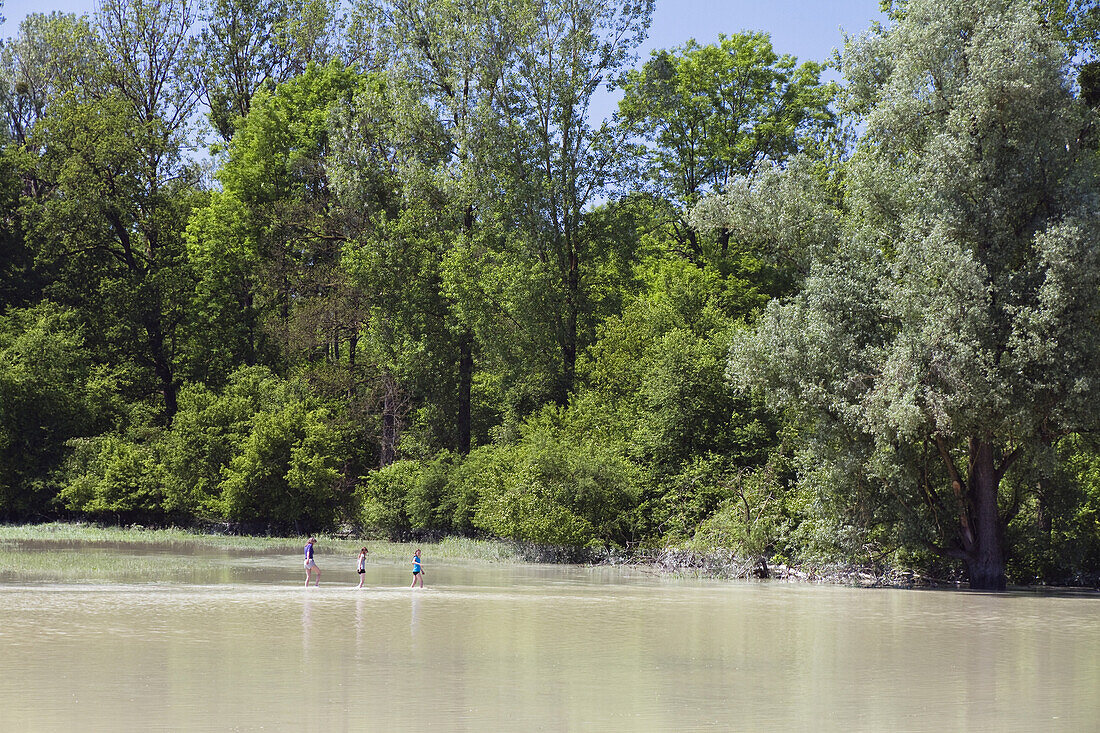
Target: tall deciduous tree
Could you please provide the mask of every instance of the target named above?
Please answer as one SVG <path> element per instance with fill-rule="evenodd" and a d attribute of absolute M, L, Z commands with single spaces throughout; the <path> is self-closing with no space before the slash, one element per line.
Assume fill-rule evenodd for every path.
<path fill-rule="evenodd" d="M 185 294 L 191 287 L 183 260 L 182 231 L 196 174 L 186 158 L 190 120 L 197 98 L 188 73 L 192 65 L 191 9 L 188 0 L 108 0 L 97 9 L 98 40 L 93 74 L 86 85 L 72 85 L 35 125 L 31 144 L 39 153 L 35 177 L 50 187 L 30 202 L 42 258 L 56 266 L 57 278 L 54 295 L 84 309 L 90 322 L 108 321 L 110 327 L 98 332 L 104 350 L 123 352 L 152 377 L 148 392 L 159 392 L 168 421 L 175 412 L 178 386 L 178 330 L 186 317 Z"/>
<path fill-rule="evenodd" d="M 201 34 L 202 52 L 199 78 L 212 125 L 226 143 L 232 138 L 238 121 L 248 114 L 254 94 L 265 86 L 270 90 L 276 85 L 304 72 L 309 62 L 324 65 L 337 56 L 337 9 L 330 0 L 208 0 L 203 12 L 205 24 Z"/>
<path fill-rule="evenodd" d="M 26 216 L 20 210 L 21 196 L 37 200 L 49 190 L 50 184 L 35 173 L 35 157 L 42 152 L 40 140 L 32 139 L 35 126 L 53 107 L 74 96 L 86 96 L 94 87 L 101 45 L 87 17 L 55 12 L 49 15 L 34 13 L 24 19 L 17 34 L 0 48 L 0 112 L 3 116 L 3 129 L 0 136 L 6 146 L 0 157 L 0 188 L 2 219 L 0 223 L 0 310 L 41 297 L 44 268 L 35 266 L 36 253 L 33 242 L 28 240 Z"/>
<path fill-rule="evenodd" d="M 843 58 L 853 106 L 866 112 L 866 132 L 852 165 L 847 195 L 854 220 L 835 251 L 817 252 L 801 295 L 770 304 L 756 328 L 735 342 L 730 373 L 739 384 L 762 388 L 771 404 L 800 413 L 816 427 L 818 453 L 851 470 L 840 490 L 850 497 L 861 487 L 901 500 L 932 547 L 965 563 L 973 589 L 1005 588 L 1005 527 L 1014 517 L 1027 484 L 1007 480 L 1015 464 L 1065 434 L 1096 422 L 1092 401 L 1100 370 L 1100 216 L 1095 201 L 1095 160 L 1081 140 L 1090 115 L 1073 96 L 1064 46 L 1026 0 L 910 0 L 891 25 L 849 42 Z"/>
<path fill-rule="evenodd" d="M 440 260 L 457 231 L 448 196 L 437 186 L 436 173 L 450 153 L 451 141 L 432 108 L 421 98 L 422 86 L 395 73 L 368 74 L 357 97 L 333 116 L 333 153 L 328 167 L 339 204 L 347 211 L 348 239 L 341 264 L 364 295 L 364 310 L 370 313 L 359 326 L 364 361 L 378 372 L 371 377 L 381 410 L 381 464 L 393 463 L 410 416 L 417 418 L 415 428 L 424 451 L 454 446 L 456 366 L 459 350 L 450 328 L 452 315 L 441 288 Z"/>
<path fill-rule="evenodd" d="M 591 281 L 585 269 L 593 252 L 602 245 L 585 225 L 586 211 L 616 183 L 627 131 L 610 121 L 593 121 L 589 115 L 596 90 L 613 83 L 633 59 L 634 51 L 647 34 L 654 0 L 615 2 L 608 0 L 554 0 L 526 3 L 515 58 L 503 71 L 494 105 L 499 117 L 499 134 L 493 141 L 495 155 L 489 162 L 499 189 L 493 191 L 502 206 L 497 213 L 507 235 L 505 249 L 493 265 L 505 277 L 487 285 L 495 303 L 511 304 L 511 320 L 526 332 L 527 340 L 547 357 L 541 367 L 546 373 L 545 395 L 564 405 L 573 389 L 578 352 L 584 345 Z"/>
<path fill-rule="evenodd" d="M 717 43 L 704 46 L 693 40 L 677 48 L 656 51 L 642 68 L 626 73 L 619 115 L 646 141 L 639 149 L 647 175 L 676 211 L 672 226 L 677 239 L 693 258 L 704 255 L 697 231 L 685 222 L 683 213 L 707 193 L 724 193 L 735 179 L 748 175 L 762 162 L 780 163 L 799 150 L 808 136 L 834 125 L 834 116 L 829 107 L 836 93 L 835 85 L 821 82 L 822 65 L 811 61 L 799 65 L 793 56 L 776 54 L 767 33 L 741 33 L 730 36 L 720 35 Z M 729 232 L 719 231 L 720 245 L 728 246 Z"/>
<path fill-rule="evenodd" d="M 517 35 L 514 24 L 519 15 L 515 4 L 496 2 L 471 3 L 464 0 L 397 0 L 389 4 L 385 18 L 398 73 L 412 80 L 437 119 L 431 127 L 441 126 L 448 143 L 433 172 L 434 202 L 446 232 L 437 232 L 458 246 L 437 247 L 438 268 L 483 236 L 482 192 L 484 149 L 486 124 L 493 124 L 488 112 L 498 92 L 497 84 L 506 65 L 513 59 Z M 441 316 L 451 334 L 457 361 L 450 369 L 457 375 L 456 385 L 453 447 L 462 455 L 470 451 L 472 427 L 471 403 L 475 364 L 475 333 L 464 308 L 446 301 Z M 447 293 L 453 301 L 456 293 Z"/>
<path fill-rule="evenodd" d="M 358 75 L 337 62 L 325 66 L 309 65 L 304 73 L 272 90 L 259 92 L 229 147 L 228 159 L 218 175 L 223 187 L 189 224 L 187 243 L 191 260 L 200 270 L 198 307 L 203 308 L 207 335 L 234 345 L 224 357 L 252 363 L 281 349 L 282 365 L 312 360 L 335 362 L 352 357 L 344 352 L 359 326 L 351 303 L 355 297 L 339 265 L 346 231 L 334 201 L 327 170 L 330 151 L 329 119 L 334 107 L 350 104 L 362 82 Z M 346 307 L 345 318 L 326 318 L 326 314 Z"/>
<path fill-rule="evenodd" d="M 66 93 L 87 93 L 96 87 L 102 45 L 87 17 L 55 12 L 48 15 L 39 13 L 29 14 L 20 25 L 18 33 L 0 49 L 0 66 L 4 87 L 2 96 L 6 126 L 13 142 L 25 146 L 36 122 L 44 115 L 51 104 L 59 102 Z"/>

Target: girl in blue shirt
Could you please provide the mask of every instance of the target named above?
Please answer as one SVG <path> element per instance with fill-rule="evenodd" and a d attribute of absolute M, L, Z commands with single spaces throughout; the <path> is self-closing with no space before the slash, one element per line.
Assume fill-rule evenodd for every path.
<path fill-rule="evenodd" d="M 413 581 L 411 587 L 416 587 L 418 580 L 421 588 L 423 587 L 423 581 L 424 573 L 421 562 L 421 553 L 420 549 L 416 549 L 413 560 Z"/>

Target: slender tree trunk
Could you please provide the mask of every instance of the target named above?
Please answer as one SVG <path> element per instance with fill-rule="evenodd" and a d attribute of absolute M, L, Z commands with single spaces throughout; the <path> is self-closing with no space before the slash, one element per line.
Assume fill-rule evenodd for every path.
<path fill-rule="evenodd" d="M 382 434 L 380 456 L 380 467 L 384 467 L 393 463 L 396 458 L 396 452 L 400 436 L 400 396 L 398 388 L 390 376 L 385 378 L 382 412 Z"/>
<path fill-rule="evenodd" d="M 731 234 L 730 230 L 723 227 L 718 233 L 718 243 L 720 247 L 720 253 L 723 259 L 727 258 Z"/>
<path fill-rule="evenodd" d="M 997 500 L 999 477 L 994 464 L 992 443 L 972 439 L 968 488 L 970 523 L 973 541 L 964 558 L 970 580 L 970 588 L 980 590 L 1004 590 L 1006 586 L 1003 527 Z"/>
<path fill-rule="evenodd" d="M 1049 509 L 1047 499 L 1045 495 L 1043 482 L 1039 481 L 1037 485 L 1037 502 L 1036 525 L 1047 547 L 1049 547 L 1053 526 L 1053 514 Z"/>
<path fill-rule="evenodd" d="M 170 425 L 178 409 L 177 396 L 178 390 L 173 371 L 172 365 L 166 353 L 164 336 L 162 331 L 159 317 L 153 315 L 146 320 L 146 330 L 151 359 L 156 374 L 160 383 L 165 402 L 165 420 Z"/>
<path fill-rule="evenodd" d="M 468 330 L 460 339 L 459 348 L 460 352 L 458 367 L 458 399 L 456 449 L 459 454 L 464 455 L 469 453 L 471 445 L 471 401 L 473 366 L 473 335 Z"/>
<path fill-rule="evenodd" d="M 459 454 L 464 455 L 468 454 L 471 446 L 471 435 L 472 431 L 471 416 L 472 384 L 474 366 L 473 355 L 474 337 L 471 329 L 467 328 L 460 338 L 459 343 L 458 382 L 456 430 L 456 449 Z M 468 237 L 472 234 L 475 223 L 475 212 L 472 204 L 466 207 L 463 219 L 463 230 Z"/>
<path fill-rule="evenodd" d="M 683 226 L 685 234 L 683 238 L 689 248 L 691 255 L 695 260 L 697 264 L 701 265 L 703 261 L 703 252 L 698 240 L 698 233 L 684 221 Z"/>
<path fill-rule="evenodd" d="M 573 389 L 575 378 L 578 338 L 578 326 L 580 303 L 580 286 L 579 259 L 575 243 L 569 242 L 569 270 L 567 274 L 567 284 L 565 330 L 562 346 L 563 368 L 561 391 L 558 404 L 565 406 Z"/>

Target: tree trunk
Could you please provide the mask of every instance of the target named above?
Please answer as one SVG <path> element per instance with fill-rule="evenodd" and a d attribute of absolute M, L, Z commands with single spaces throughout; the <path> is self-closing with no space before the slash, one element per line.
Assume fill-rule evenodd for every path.
<path fill-rule="evenodd" d="M 701 262 L 703 253 L 698 241 L 698 236 L 695 230 L 689 226 L 686 228 L 687 234 L 686 238 L 692 254 Z"/>
<path fill-rule="evenodd" d="M 165 341 L 161 327 L 160 320 L 157 315 L 152 315 L 146 318 L 146 325 L 147 342 L 150 353 L 150 359 L 159 381 L 165 404 L 165 422 L 170 425 L 178 409 L 177 395 L 178 389 L 173 372 L 172 365 L 166 352 Z"/>
<path fill-rule="evenodd" d="M 1037 482 L 1037 502 L 1036 525 L 1044 541 L 1046 547 L 1049 547 L 1053 528 L 1053 513 L 1047 506 L 1048 502 L 1043 489 L 1044 485 L 1042 481 Z"/>
<path fill-rule="evenodd" d="M 729 244 L 731 236 L 731 231 L 724 227 L 719 230 L 717 239 L 720 249 L 720 253 L 723 260 L 728 256 Z"/>
<path fill-rule="evenodd" d="M 382 420 L 382 431 L 380 453 L 380 467 L 388 466 L 395 461 L 398 444 L 400 439 L 401 419 L 401 396 L 397 385 L 392 378 L 387 375 L 384 381 L 383 391 Z"/>
<path fill-rule="evenodd" d="M 581 293 L 580 288 L 579 258 L 576 245 L 569 241 L 569 268 L 566 280 L 567 291 L 566 298 L 565 331 L 561 348 L 563 363 L 562 383 L 558 397 L 558 404 L 564 406 L 568 404 L 569 397 L 573 390 L 575 378 L 578 343 L 578 325 Z"/>
<path fill-rule="evenodd" d="M 1001 591 L 1006 589 L 1004 542 L 1004 533 L 997 498 L 1000 477 L 994 465 L 992 443 L 971 439 L 970 471 L 968 476 L 969 520 L 973 539 L 964 556 L 972 589 Z"/>
<path fill-rule="evenodd" d="M 459 346 L 458 383 L 458 405 L 456 425 L 456 450 L 461 455 L 468 455 L 471 445 L 471 408 L 472 380 L 474 367 L 473 354 L 474 336 L 471 329 L 467 328 L 460 339 Z M 468 204 L 465 210 L 463 221 L 463 231 L 466 236 L 471 236 L 476 219 L 473 204 Z"/>
<path fill-rule="evenodd" d="M 473 366 L 473 335 L 467 331 L 462 337 L 459 344 L 460 352 L 458 368 L 458 404 L 456 446 L 457 452 L 462 455 L 468 454 L 471 446 L 471 401 Z"/>

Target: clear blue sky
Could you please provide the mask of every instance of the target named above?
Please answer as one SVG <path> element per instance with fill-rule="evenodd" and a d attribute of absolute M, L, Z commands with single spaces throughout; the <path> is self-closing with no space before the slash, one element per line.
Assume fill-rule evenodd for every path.
<path fill-rule="evenodd" d="M 824 60 L 841 41 L 841 28 L 849 32 L 860 32 L 875 19 L 881 19 L 877 0 L 658 0 L 648 45 L 643 49 L 643 54 L 654 48 L 667 48 L 679 45 L 691 37 L 705 44 L 714 40 L 720 32 L 728 34 L 744 30 L 762 30 L 770 33 L 777 51 L 792 54 L 803 60 Z M 5 0 L 2 12 L 8 20 L 0 29 L 0 36 L 7 37 L 15 33 L 22 18 L 30 12 L 92 12 L 95 0 Z"/>
<path fill-rule="evenodd" d="M 886 21 L 885 16 L 880 12 L 878 0 L 657 0 L 649 37 L 639 51 L 639 64 L 644 62 L 652 50 L 676 47 L 693 38 L 702 44 L 715 42 L 720 33 L 728 35 L 744 31 L 763 31 L 770 34 L 775 51 L 779 54 L 790 54 L 802 61 L 827 61 L 842 43 L 843 33 L 857 34 L 870 27 L 873 21 Z M 603 110 L 602 100 L 596 100 L 593 116 L 603 116 L 611 109 Z M 608 107 L 616 102 L 608 99 Z M 836 75 L 825 75 L 834 80 Z"/>
<path fill-rule="evenodd" d="M 739 31 L 768 31 L 778 52 L 793 54 L 799 58 L 823 61 L 840 42 L 840 28 L 850 33 L 865 30 L 872 20 L 881 19 L 878 0 L 658 0 L 649 42 L 642 52 L 647 53 L 654 48 L 670 48 L 692 38 L 703 43 L 714 41 L 720 33 L 735 33 Z M 9 21 L 0 27 L 0 36 L 8 37 L 14 33 L 27 13 L 60 10 L 67 12 L 91 12 L 95 7 L 95 0 L 4 0 L 2 12 Z"/>
<path fill-rule="evenodd" d="M 640 62 L 645 60 L 652 49 L 678 47 L 691 37 L 704 44 L 715 41 L 719 33 L 730 34 L 747 30 L 769 32 L 776 52 L 793 54 L 800 60 L 826 61 L 842 42 L 842 32 L 857 33 L 867 28 L 873 20 L 883 20 L 877 0 L 658 0 L 649 39 L 640 50 Z M 9 37 L 15 33 L 22 18 L 30 12 L 92 12 L 95 0 L 6 0 L 1 11 L 8 21 L 0 28 L 0 37 Z M 602 116 L 614 102 L 597 100 L 595 114 Z"/>
<path fill-rule="evenodd" d="M 704 44 L 716 40 L 719 33 L 730 34 L 747 30 L 768 32 L 771 36 L 773 45 L 778 53 L 789 53 L 803 60 L 825 61 L 841 43 L 842 32 L 857 33 L 869 27 L 873 20 L 884 20 L 876 0 L 658 0 L 649 39 L 643 50 L 643 56 L 653 49 L 676 47 L 691 37 Z"/>

